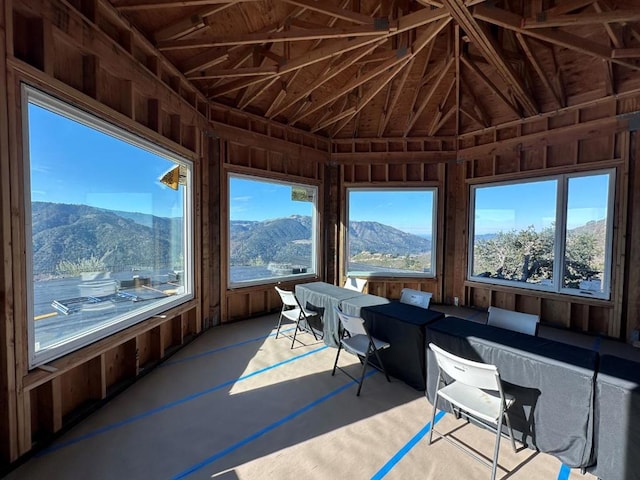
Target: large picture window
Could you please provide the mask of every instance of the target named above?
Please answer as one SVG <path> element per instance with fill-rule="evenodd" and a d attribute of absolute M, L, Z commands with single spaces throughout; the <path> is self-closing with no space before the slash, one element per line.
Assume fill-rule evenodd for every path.
<path fill-rule="evenodd" d="M 280 281 L 289 278 L 315 275 L 317 260 L 317 187 L 309 185 L 258 178 L 235 174 L 230 174 L 228 178 L 229 206 L 229 286 L 239 286 Z"/>
<path fill-rule="evenodd" d="M 25 163 L 25 176 L 27 184 L 26 207 L 28 294 L 30 367 L 42 364 L 192 298 L 193 274 L 192 246 L 191 165 L 189 161 L 99 119 L 92 115 L 25 85 L 22 89 Z"/>
<path fill-rule="evenodd" d="M 362 276 L 396 276 L 400 277 L 413 276 L 429 277 L 435 275 L 436 216 L 436 198 L 437 190 L 433 188 L 405 188 L 387 189 L 349 188 L 347 192 L 348 227 L 347 238 L 347 275 Z"/>
<path fill-rule="evenodd" d="M 610 298 L 610 285 L 614 179 L 614 170 L 562 175 L 535 180 L 473 186 L 471 190 L 472 207 L 469 276 L 472 280 L 599 298 Z"/>

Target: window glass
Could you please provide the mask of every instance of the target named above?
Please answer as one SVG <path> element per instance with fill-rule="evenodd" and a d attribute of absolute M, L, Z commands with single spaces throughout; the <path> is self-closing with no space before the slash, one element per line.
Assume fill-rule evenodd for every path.
<path fill-rule="evenodd" d="M 567 226 L 566 230 L 563 286 L 567 288 L 578 289 L 585 291 L 602 293 L 605 287 L 604 283 L 607 259 L 606 254 L 607 250 L 609 183 L 609 174 L 586 176 L 568 178 L 567 213 Z"/>
<path fill-rule="evenodd" d="M 435 276 L 435 263 L 436 189 L 360 189 L 354 188 L 348 190 L 348 200 L 347 275 L 414 276 Z"/>
<path fill-rule="evenodd" d="M 144 319 L 192 297 L 191 225 L 190 190 L 191 167 L 189 162 L 125 132 L 69 105 L 25 86 L 25 152 L 28 162 L 27 232 L 29 273 L 32 279 L 29 289 L 30 324 L 29 329 L 31 366 L 55 358 Z"/>
<path fill-rule="evenodd" d="M 549 285 L 553 284 L 554 247 L 557 198 L 557 179 L 547 181 L 500 185 L 475 189 L 473 268 L 472 276 L 498 279 L 507 281 Z"/>
<path fill-rule="evenodd" d="M 469 275 L 473 280 L 579 295 L 609 298 L 609 282 L 611 250 L 611 216 L 614 171 L 610 170 L 585 174 L 560 175 L 542 180 L 513 182 L 506 184 L 472 186 L 473 214 L 471 224 L 472 236 Z"/>
<path fill-rule="evenodd" d="M 317 187 L 309 185 L 290 183 L 232 174 L 229 179 L 229 284 L 234 285 L 280 281 L 285 278 L 316 274 L 317 229 L 316 215 Z"/>

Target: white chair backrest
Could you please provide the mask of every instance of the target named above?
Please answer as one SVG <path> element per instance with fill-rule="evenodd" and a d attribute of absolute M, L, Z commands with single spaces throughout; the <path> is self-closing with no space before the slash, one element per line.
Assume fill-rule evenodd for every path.
<path fill-rule="evenodd" d="M 364 320 L 360 317 L 348 315 L 344 313 L 336 307 L 336 312 L 344 328 L 352 337 L 358 335 L 367 335 L 367 332 L 364 326 Z"/>
<path fill-rule="evenodd" d="M 428 347 L 433 351 L 439 368 L 453 379 L 460 382 L 477 388 L 494 391 L 501 391 L 500 382 L 497 367 L 494 365 L 471 361 L 452 354 L 444 350 L 431 342 Z"/>
<path fill-rule="evenodd" d="M 489 325 L 498 327 L 531 335 L 536 335 L 537 327 L 540 319 L 538 315 L 517 312 L 496 307 L 490 306 L 488 310 L 488 317 L 487 324 Z"/>
<path fill-rule="evenodd" d="M 409 304 L 420 307 L 426 309 L 429 307 L 430 300 L 432 296 L 432 293 L 407 288 L 403 288 L 401 292 L 400 302 L 402 303 Z"/>
<path fill-rule="evenodd" d="M 356 291 L 362 293 L 367 282 L 367 279 L 356 278 L 352 277 L 347 277 L 343 288 Z"/>
<path fill-rule="evenodd" d="M 291 291 L 283 290 L 276 286 L 275 288 L 278 293 L 279 294 L 283 304 L 286 306 L 299 307 L 299 304 L 296 298 L 294 293 Z"/>

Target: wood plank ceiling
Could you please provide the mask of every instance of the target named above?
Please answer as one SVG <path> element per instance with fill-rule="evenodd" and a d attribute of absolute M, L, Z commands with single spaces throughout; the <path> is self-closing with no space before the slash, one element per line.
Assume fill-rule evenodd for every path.
<path fill-rule="evenodd" d="M 458 135 L 638 88 L 640 73 L 640 7 L 635 0 L 418 0 L 110 0 L 114 7 L 155 44 L 160 51 L 211 100 L 335 139 L 445 136 Z"/>

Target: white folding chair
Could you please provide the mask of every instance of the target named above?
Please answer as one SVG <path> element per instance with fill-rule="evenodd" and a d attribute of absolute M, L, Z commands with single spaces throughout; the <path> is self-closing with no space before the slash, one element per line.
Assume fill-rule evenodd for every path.
<path fill-rule="evenodd" d="M 313 328 L 309 323 L 309 318 L 318 316 L 318 312 L 309 310 L 301 306 L 294 292 L 281 289 L 276 286 L 275 289 L 278 293 L 282 301 L 282 309 L 279 317 L 275 339 L 277 339 L 279 334 L 286 336 L 292 339 L 291 349 L 293 348 L 298 331 L 310 331 L 316 340 L 319 340 L 318 336 Z M 293 336 L 280 333 L 283 317 L 295 323 L 296 324 Z M 301 325 L 302 320 L 306 324 L 304 330 Z"/>
<path fill-rule="evenodd" d="M 450 353 L 431 343 L 429 347 L 434 354 L 438 368 L 437 388 L 434 400 L 428 444 L 432 444 L 432 437 L 434 432 L 493 470 L 491 480 L 495 479 L 498 463 L 497 463 L 503 422 L 505 418 L 508 429 L 508 434 L 515 452 L 516 447 L 509 417 L 507 410 L 515 401 L 515 397 L 504 393 L 497 366 L 464 359 Z M 468 421 L 472 420 L 496 433 L 493 461 L 490 465 L 485 459 L 479 456 L 449 435 L 438 432 L 435 428 L 435 415 L 438 402 L 440 398 L 450 403 L 455 413 Z"/>
<path fill-rule="evenodd" d="M 337 314 L 343 330 L 332 372 L 332 377 L 338 368 L 348 376 L 359 384 L 356 395 L 359 396 L 361 390 L 370 356 L 374 354 L 389 383 L 390 379 L 378 352 L 391 346 L 389 343 L 371 336 L 365 324 L 364 320 L 360 317 L 348 315 L 344 313 L 336 307 L 335 310 Z M 338 361 L 342 348 L 350 353 L 359 357 L 362 363 L 362 367 L 361 374 L 359 379 L 354 377 L 346 370 L 338 366 Z"/>
<path fill-rule="evenodd" d="M 367 282 L 367 279 L 357 278 L 351 277 L 347 277 L 343 288 L 356 291 L 361 293 L 363 292 Z"/>
<path fill-rule="evenodd" d="M 488 310 L 488 317 L 487 324 L 493 326 L 535 336 L 537 332 L 537 328 L 540 318 L 538 315 L 530 314 L 503 309 L 491 305 Z"/>
<path fill-rule="evenodd" d="M 400 302 L 417 306 L 421 308 L 427 309 L 429 306 L 430 300 L 432 296 L 432 293 L 407 288 L 403 288 L 401 292 Z"/>

